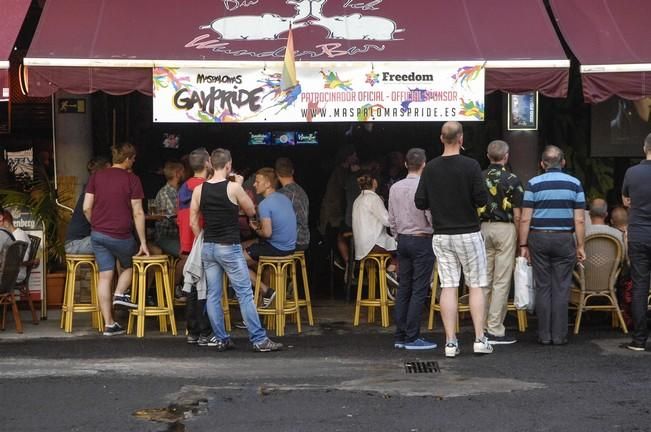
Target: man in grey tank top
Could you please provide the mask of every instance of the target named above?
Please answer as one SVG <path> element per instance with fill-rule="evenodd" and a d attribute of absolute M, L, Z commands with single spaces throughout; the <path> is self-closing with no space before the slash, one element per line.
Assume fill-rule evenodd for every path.
<path fill-rule="evenodd" d="M 231 230 L 210 218 L 227 221 L 235 206 L 239 206 L 250 217 L 255 215 L 255 206 L 242 187 L 243 178 L 235 174 L 235 181 L 228 180 L 232 170 L 232 160 L 230 152 L 224 149 L 215 149 L 211 155 L 211 160 L 215 175 L 203 184 L 196 187 L 193 192 L 190 210 L 190 224 L 195 236 L 199 236 L 202 230 L 199 216 L 202 209 L 205 225 L 204 242 L 202 252 L 202 258 L 207 284 L 207 311 L 214 334 L 211 345 L 222 351 L 235 346 L 225 329 L 222 304 L 223 276 L 225 272 L 233 287 L 240 305 L 241 314 L 249 332 L 249 337 L 255 351 L 263 352 L 278 351 L 283 345 L 270 340 L 261 324 L 253 299 L 253 293 L 247 266 L 239 239 L 232 234 L 240 231 L 235 216 Z"/>

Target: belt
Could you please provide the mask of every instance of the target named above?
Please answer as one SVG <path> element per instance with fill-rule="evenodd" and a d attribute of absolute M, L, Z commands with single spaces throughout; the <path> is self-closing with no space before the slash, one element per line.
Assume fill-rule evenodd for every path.
<path fill-rule="evenodd" d="M 575 231 L 567 230 L 545 230 L 535 229 L 531 229 L 531 231 L 537 233 L 556 234 L 571 234 Z"/>
<path fill-rule="evenodd" d="M 505 223 L 510 224 L 514 222 L 506 221 L 488 220 L 483 220 L 480 222 L 485 223 Z"/>
<path fill-rule="evenodd" d="M 418 233 L 420 234 L 399 234 L 399 236 L 420 237 L 425 238 L 430 238 L 434 235 L 432 234 Z"/>

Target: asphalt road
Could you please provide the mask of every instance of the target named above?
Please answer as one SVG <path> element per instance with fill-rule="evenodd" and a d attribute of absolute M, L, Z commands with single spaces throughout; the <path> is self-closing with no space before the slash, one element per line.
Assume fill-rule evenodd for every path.
<path fill-rule="evenodd" d="M 392 348 L 392 335 L 369 328 L 353 331 L 347 324 L 330 323 L 302 336 L 289 336 L 282 339 L 288 348 L 281 353 L 253 354 L 243 332 L 235 332 L 236 350 L 222 353 L 185 344 L 183 338 L 153 336 L 140 340 L 130 337 L 103 338 L 96 336 L 68 339 L 0 340 L 0 430 L 5 431 L 303 431 L 590 431 L 651 431 L 651 353 L 635 353 L 618 347 L 628 339 L 608 327 L 588 326 L 565 347 L 538 346 L 531 331 L 515 345 L 498 347 L 492 356 L 473 356 L 467 330 L 462 336 L 462 355 L 455 359 L 444 359 L 442 349 L 414 354 Z M 423 374 L 406 374 L 405 361 L 436 361 L 441 371 Z M 439 332 L 431 337 L 441 343 Z"/>

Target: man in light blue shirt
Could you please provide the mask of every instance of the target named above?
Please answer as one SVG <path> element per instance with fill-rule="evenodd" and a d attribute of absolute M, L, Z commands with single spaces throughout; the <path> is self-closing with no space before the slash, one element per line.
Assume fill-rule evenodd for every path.
<path fill-rule="evenodd" d="M 572 271 L 576 261 L 583 261 L 585 257 L 584 245 L 585 229 L 584 221 L 585 195 L 579 180 L 562 172 L 565 162 L 564 155 L 561 149 L 555 146 L 547 146 L 543 152 L 541 166 L 546 172 L 533 178 L 528 182 L 523 199 L 519 238 L 520 255 L 526 257 L 532 265 L 535 290 L 535 307 L 538 320 L 538 342 L 544 345 L 563 345 L 567 344 L 569 294 L 572 281 Z"/>
<path fill-rule="evenodd" d="M 276 192 L 277 177 L 273 168 L 262 168 L 256 173 L 254 186 L 256 193 L 265 197 L 258 206 L 258 213 L 259 221 L 251 220 L 251 227 L 260 239 L 246 248 L 245 254 L 250 270 L 251 279 L 255 283 L 256 278 L 257 262 L 260 256 L 286 256 L 295 252 L 297 236 L 297 225 L 296 216 L 291 201 L 284 195 Z M 261 291 L 265 307 L 270 305 L 275 296 L 275 291 L 262 282 Z"/>

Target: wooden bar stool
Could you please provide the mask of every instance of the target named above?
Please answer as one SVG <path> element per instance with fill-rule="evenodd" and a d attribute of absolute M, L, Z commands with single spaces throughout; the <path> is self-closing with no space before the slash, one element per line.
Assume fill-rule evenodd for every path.
<path fill-rule="evenodd" d="M 225 328 L 227 332 L 231 332 L 232 328 L 230 310 L 230 304 L 228 294 L 228 287 L 229 279 L 225 271 L 223 274 L 222 300 L 222 306 L 224 317 Z"/>
<path fill-rule="evenodd" d="M 428 329 L 431 330 L 436 326 L 436 319 L 435 314 L 437 311 L 440 315 L 441 309 L 437 297 L 439 280 L 438 269 L 438 262 L 436 262 L 434 266 L 434 275 L 431 287 L 431 298 L 428 325 Z M 469 304 L 462 303 L 458 301 L 456 331 L 460 331 L 460 314 L 464 314 L 470 311 L 470 307 Z M 461 298 L 467 298 L 467 296 L 462 295 Z"/>
<path fill-rule="evenodd" d="M 307 269 L 305 253 L 304 251 L 296 251 L 292 256 L 293 261 L 292 270 L 292 280 L 296 288 L 298 281 L 296 267 L 297 262 L 301 268 L 304 298 L 296 297 L 296 300 L 298 307 L 305 307 L 307 311 L 309 325 L 314 327 L 314 322 L 312 310 Z"/>
<path fill-rule="evenodd" d="M 92 326 L 100 331 L 103 331 L 103 320 L 99 305 L 97 292 L 99 273 L 94 255 L 76 254 L 66 254 L 66 264 L 67 270 L 64 294 L 64 299 L 62 307 L 60 327 L 67 333 L 71 333 L 73 326 L 73 317 L 74 313 L 92 313 Z M 91 299 L 90 303 L 75 303 L 75 290 L 76 276 L 78 269 L 83 266 L 88 266 L 91 272 L 90 289 Z"/>
<path fill-rule="evenodd" d="M 170 285 L 172 288 L 172 293 L 175 294 L 174 289 L 175 289 L 176 275 L 176 269 L 177 265 L 180 260 L 180 259 L 174 256 L 170 255 L 168 255 L 168 270 L 170 281 Z"/>
<path fill-rule="evenodd" d="M 301 333 L 300 309 L 296 301 L 286 301 L 286 287 L 288 275 L 294 265 L 294 261 L 293 254 L 285 257 L 273 257 L 263 256 L 259 257 L 257 271 L 257 275 L 254 294 L 254 303 L 257 305 L 261 295 L 260 290 L 262 274 L 265 268 L 269 268 L 272 275 L 271 286 L 275 291 L 275 300 L 273 304 L 266 308 L 258 306 L 257 310 L 259 314 L 268 317 L 267 324 L 270 329 L 275 327 L 277 336 L 284 336 L 285 320 L 285 315 L 295 315 L 298 333 Z M 293 298 L 297 300 L 298 294 L 295 282 L 293 285 Z"/>
<path fill-rule="evenodd" d="M 127 330 L 127 334 L 132 334 L 133 330 L 133 322 L 135 317 L 136 323 L 136 331 L 137 337 L 144 337 L 145 329 L 145 318 L 148 316 L 158 316 L 159 320 L 159 326 L 161 333 L 167 332 L 167 319 L 169 319 L 172 333 L 175 337 L 177 333 L 173 307 L 173 296 L 168 267 L 169 261 L 167 255 L 153 255 L 151 256 L 137 256 L 133 258 L 132 301 L 137 304 L 137 308 L 130 310 Z M 156 306 L 146 306 L 147 274 L 150 270 L 154 272 L 156 291 Z"/>
<path fill-rule="evenodd" d="M 432 283 L 431 301 L 429 314 L 428 329 L 431 330 L 436 326 L 435 317 L 436 312 L 440 313 L 441 310 L 436 298 L 438 290 L 438 267 L 436 262 L 434 269 L 434 275 Z M 517 310 L 511 301 L 508 305 L 508 311 L 517 311 L 518 326 L 519 332 L 525 332 L 528 326 L 527 319 L 526 310 Z M 459 314 L 471 312 L 469 304 L 458 303 L 457 329 L 457 333 L 460 329 L 460 321 Z"/>
<path fill-rule="evenodd" d="M 508 302 L 507 310 L 510 312 L 515 311 L 517 315 L 518 327 L 519 332 L 526 332 L 528 325 L 527 309 L 518 309 L 512 301 Z"/>
<path fill-rule="evenodd" d="M 388 298 L 388 289 L 386 275 L 386 268 L 391 258 L 391 254 L 383 252 L 381 253 L 370 253 L 360 261 L 356 303 L 354 319 L 353 325 L 358 327 L 360 318 L 360 310 L 362 306 L 367 307 L 367 320 L 370 324 L 375 321 L 375 308 L 379 306 L 381 314 L 381 323 L 382 327 L 389 327 L 389 306 L 394 306 L 396 303 Z M 367 276 L 368 284 L 368 297 L 362 299 L 363 284 L 365 275 Z M 376 297 L 377 280 L 379 279 L 379 298 Z"/>

